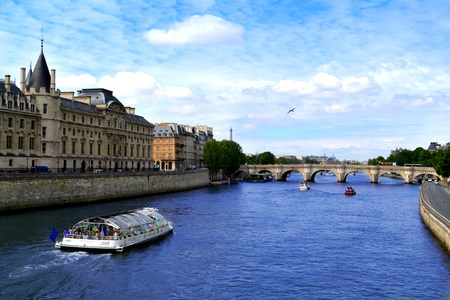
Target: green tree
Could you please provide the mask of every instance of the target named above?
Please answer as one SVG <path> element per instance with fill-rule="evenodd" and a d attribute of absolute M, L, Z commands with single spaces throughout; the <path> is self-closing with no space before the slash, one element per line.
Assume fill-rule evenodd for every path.
<path fill-rule="evenodd" d="M 205 143 L 205 146 L 203 150 L 203 156 L 205 164 L 207 165 L 211 173 L 215 174 L 219 171 L 223 164 L 222 159 L 222 155 L 220 147 L 220 143 L 214 140 Z"/>
<path fill-rule="evenodd" d="M 274 164 L 275 162 L 275 156 L 270 152 L 267 151 L 262 153 L 259 156 L 259 164 Z"/>
<path fill-rule="evenodd" d="M 243 154 L 241 146 L 235 142 L 227 140 L 220 141 L 221 155 L 222 153 L 222 167 L 226 167 L 227 171 L 227 175 L 230 176 L 239 169 L 240 165 L 245 162 L 245 155 Z"/>
<path fill-rule="evenodd" d="M 245 156 L 240 145 L 233 141 L 224 140 L 219 142 L 214 140 L 212 141 L 208 141 L 205 145 L 203 153 L 204 160 L 210 171 L 212 179 L 215 179 L 220 169 L 225 169 L 225 173 L 229 176 L 239 169 L 240 165 L 245 162 Z"/>
<path fill-rule="evenodd" d="M 449 177 L 450 175 L 450 148 L 448 148 L 444 151 L 440 150 L 436 152 L 441 152 L 438 154 L 436 154 L 436 159 L 434 167 L 437 173 L 442 176 L 445 177 Z"/>

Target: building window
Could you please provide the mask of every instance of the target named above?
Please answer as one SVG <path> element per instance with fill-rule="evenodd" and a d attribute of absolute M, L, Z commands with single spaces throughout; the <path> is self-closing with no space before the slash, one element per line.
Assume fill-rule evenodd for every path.
<path fill-rule="evenodd" d="M 8 127 L 13 127 L 13 119 L 14 118 L 10 117 L 8 119 Z"/>
<path fill-rule="evenodd" d="M 42 137 L 45 138 L 46 138 L 46 127 L 44 127 L 46 126 L 42 127 Z"/>
<path fill-rule="evenodd" d="M 66 120 L 66 113 L 63 113 L 63 120 Z"/>
<path fill-rule="evenodd" d="M 84 154 L 85 151 L 84 150 L 85 143 L 82 142 L 81 145 L 81 154 Z"/>
<path fill-rule="evenodd" d="M 35 112 L 35 106 L 33 103 L 31 106 L 31 112 Z"/>
<path fill-rule="evenodd" d="M 42 153 L 45 154 L 46 152 L 46 143 L 42 143 Z"/>
<path fill-rule="evenodd" d="M 24 127 L 24 119 L 20 119 L 20 128 L 23 129 Z"/>
<path fill-rule="evenodd" d="M 34 130 L 35 128 L 35 122 L 33 119 L 31 122 L 31 130 Z"/>
<path fill-rule="evenodd" d="M 75 129 L 72 130 L 73 136 L 77 135 L 76 134 L 76 133 Z"/>
<path fill-rule="evenodd" d="M 24 109 L 24 103 L 20 103 L 20 110 L 23 111 Z"/>
<path fill-rule="evenodd" d="M 29 146 L 30 150 L 34 150 L 35 139 L 32 137 L 30 137 L 30 145 Z"/>
<path fill-rule="evenodd" d="M 66 151 L 66 141 L 62 141 L 62 153 L 64 153 L 65 155 Z"/>
<path fill-rule="evenodd" d="M 24 140 L 24 137 L 20 136 L 18 138 L 18 148 L 19 150 L 23 150 L 23 146 L 24 142 L 23 144 Z"/>
<path fill-rule="evenodd" d="M 93 123 L 93 118 L 91 116 L 90 121 L 91 126 Z"/>
<path fill-rule="evenodd" d="M 13 164 L 13 160 L 11 159 L 9 159 L 9 165 L 11 168 Z"/>
<path fill-rule="evenodd" d="M 73 121 L 74 123 L 76 118 L 75 115 L 74 113 L 72 119 Z"/>
<path fill-rule="evenodd" d="M 98 144 L 98 155 L 101 155 L 101 144 Z"/>
<path fill-rule="evenodd" d="M 110 145 L 108 145 L 107 148 L 107 154 L 109 157 L 110 153 Z"/>
<path fill-rule="evenodd" d="M 84 137 L 84 130 L 82 130 L 81 133 L 82 133 L 82 137 Z"/>
<path fill-rule="evenodd" d="M 76 146 L 75 142 L 72 142 L 72 154 L 75 154 L 75 146 Z"/>
<path fill-rule="evenodd" d="M 6 148 L 8 149 L 12 149 L 12 137 L 11 135 L 7 135 L 6 138 Z"/>
<path fill-rule="evenodd" d="M 66 128 L 63 128 L 63 135 L 67 134 L 66 133 Z"/>
<path fill-rule="evenodd" d="M 43 104 L 43 114 L 47 114 L 47 104 Z"/>
<path fill-rule="evenodd" d="M 82 123 L 84 123 L 85 119 L 84 115 L 83 117 L 82 115 Z"/>

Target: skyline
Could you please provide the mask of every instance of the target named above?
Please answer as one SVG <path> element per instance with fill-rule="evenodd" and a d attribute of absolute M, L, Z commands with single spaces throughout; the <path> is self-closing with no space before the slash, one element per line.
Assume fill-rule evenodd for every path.
<path fill-rule="evenodd" d="M 256 5 L 237 0 L 229 3 L 211 0 L 199 1 L 187 0 L 167 3 L 149 4 L 141 2 L 122 4 L 110 1 L 72 2 L 63 4 L 57 1 L 7 1 L 0 13 L 0 35 L 3 52 L 0 58 L 0 79 L 9 74 L 18 83 L 20 68 L 35 64 L 40 52 L 41 30 L 43 26 L 44 52 L 49 69 L 56 69 L 56 88 L 65 92 L 97 87 L 111 90 L 124 105 L 136 108 L 136 113 L 152 123 L 172 122 L 190 125 L 205 125 L 213 127 L 215 140 L 229 139 L 232 127 L 234 141 L 242 146 L 243 152 L 256 154 L 269 151 L 277 155 L 316 156 L 325 154 L 340 159 L 366 160 L 380 155 L 386 157 L 396 148 L 413 150 L 418 147 L 427 148 L 431 141 L 444 144 L 450 140 L 446 129 L 450 124 L 448 116 L 450 96 L 449 44 L 450 24 L 447 15 L 450 10 L 450 4 L 443 1 L 375 1 L 353 2 L 311 1 L 302 4 L 295 1 L 259 1 Z"/>

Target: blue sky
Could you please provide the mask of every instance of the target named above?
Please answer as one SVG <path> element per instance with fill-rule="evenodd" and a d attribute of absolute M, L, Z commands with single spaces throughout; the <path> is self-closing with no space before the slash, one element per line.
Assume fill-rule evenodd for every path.
<path fill-rule="evenodd" d="M 213 127 L 215 140 L 229 139 L 231 127 L 234 139 L 247 154 L 269 151 L 277 155 L 333 155 L 339 159 L 365 160 L 381 155 L 387 157 L 392 149 L 426 147 L 433 141 L 444 144 L 450 141 L 450 2 L 429 0 L 423 1 L 237 1 L 192 0 L 170 1 L 34 1 L 17 1 L 3 0 L 0 15 L 0 78 L 7 74 L 18 80 L 20 68 L 35 64 L 40 52 L 41 25 L 44 31 L 44 52 L 50 69 L 56 69 L 56 86 L 62 91 L 76 91 L 83 88 L 98 87 L 110 89 L 125 106 L 136 107 L 136 113 L 153 123 L 172 122 Z M 295 106 L 295 112 L 287 114 Z"/>

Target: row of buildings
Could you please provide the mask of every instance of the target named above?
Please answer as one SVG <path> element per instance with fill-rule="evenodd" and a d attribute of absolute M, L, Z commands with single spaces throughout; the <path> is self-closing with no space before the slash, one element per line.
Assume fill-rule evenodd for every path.
<path fill-rule="evenodd" d="M 11 81 L 9 74 L 0 80 L 0 172 L 29 171 L 34 166 L 47 166 L 55 172 L 80 172 L 99 170 L 115 171 L 120 170 L 132 170 L 139 171 L 156 169 L 169 170 L 190 168 L 203 165 L 203 149 L 206 142 L 213 139 L 213 131 L 211 127 L 182 125 L 174 123 L 153 124 L 141 116 L 135 114 L 135 108 L 126 107 L 114 96 L 112 91 L 103 88 L 83 89 L 76 92 L 61 92 L 55 85 L 56 70 L 49 71 L 41 45 L 41 52 L 33 70 L 30 68 L 26 76 L 26 68 L 21 68 L 19 85 Z"/>

